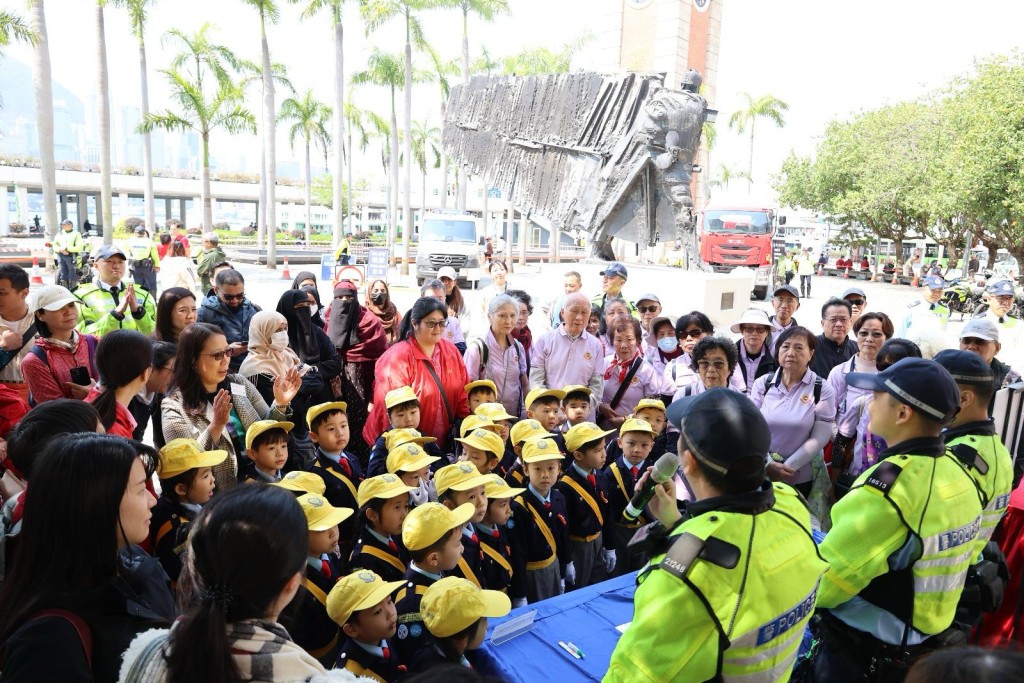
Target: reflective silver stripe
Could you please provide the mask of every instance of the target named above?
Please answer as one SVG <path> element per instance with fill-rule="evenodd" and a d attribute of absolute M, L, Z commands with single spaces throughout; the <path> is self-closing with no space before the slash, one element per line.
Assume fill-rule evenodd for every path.
<path fill-rule="evenodd" d="M 731 644 L 725 655 L 724 666 L 749 666 L 762 663 L 777 656 L 782 652 L 793 645 L 795 641 L 802 638 L 805 628 L 792 628 L 789 634 L 784 639 L 774 646 L 758 650 L 750 656 L 742 657 L 730 656 L 729 652 L 737 647 L 735 644 Z M 756 636 L 757 631 L 753 631 L 754 635 Z M 751 634 L 747 634 L 745 638 Z"/>
<path fill-rule="evenodd" d="M 967 545 L 966 550 L 958 555 L 954 556 L 946 556 L 917 561 L 914 565 L 914 569 L 920 569 L 943 566 L 947 567 L 956 565 L 968 561 L 973 554 L 975 545 L 972 543 Z"/>
<path fill-rule="evenodd" d="M 792 670 L 800 646 L 794 643 L 792 653 L 778 660 L 770 669 L 743 673 L 735 673 L 727 674 L 723 669 L 722 681 L 728 683 L 774 683 L 782 678 L 784 674 Z M 728 659 L 723 665 L 728 667 Z M 804 629 L 800 629 L 801 637 Z"/>
<path fill-rule="evenodd" d="M 910 395 L 893 383 L 891 379 L 886 379 L 884 385 L 893 393 L 904 401 L 936 418 L 941 419 L 945 418 L 944 414 Z"/>
<path fill-rule="evenodd" d="M 974 376 L 970 375 L 950 374 L 957 381 L 963 383 L 989 385 L 993 380 L 993 375 L 983 376 Z"/>
<path fill-rule="evenodd" d="M 958 546 L 972 543 L 977 536 L 981 523 L 980 515 L 971 522 L 958 528 L 946 530 L 923 539 L 923 556 L 926 557 L 938 555 Z"/>
<path fill-rule="evenodd" d="M 963 588 L 966 576 L 966 566 L 964 570 L 953 575 L 945 575 L 921 577 L 914 576 L 914 587 L 915 593 L 940 593 L 957 591 L 958 592 Z"/>

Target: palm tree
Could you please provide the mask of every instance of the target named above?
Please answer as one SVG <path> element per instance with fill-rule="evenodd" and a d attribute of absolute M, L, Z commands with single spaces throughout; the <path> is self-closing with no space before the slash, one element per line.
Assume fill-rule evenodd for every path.
<path fill-rule="evenodd" d="M 109 75 L 106 56 L 104 8 L 106 0 L 96 0 L 95 11 L 96 30 L 98 110 L 100 141 L 100 168 L 101 202 L 100 213 L 103 226 L 103 244 L 111 244 L 113 239 L 112 195 L 111 182 L 111 143 L 109 89 Z"/>
<path fill-rule="evenodd" d="M 709 184 L 712 187 L 720 187 L 727 191 L 729 187 L 730 182 L 734 180 L 744 179 L 749 182 L 750 176 L 748 172 L 735 169 L 735 168 L 725 164 L 719 164 L 718 168 L 718 172 L 715 179 L 711 180 Z"/>
<path fill-rule="evenodd" d="M 52 236 L 58 228 L 57 201 L 55 171 L 53 105 L 51 78 L 51 69 L 45 18 L 44 0 L 30 0 L 28 26 L 33 38 L 34 46 L 33 75 L 33 87 L 37 113 L 37 130 L 40 155 L 41 179 L 44 209 L 48 234 Z M 4 22 L 7 40 L 25 35 L 24 29 L 15 27 L 20 23 L 10 14 Z"/>
<path fill-rule="evenodd" d="M 440 128 L 431 126 L 427 121 L 414 121 L 412 146 L 413 158 L 421 173 L 422 183 L 422 197 L 421 216 L 427 211 L 427 201 L 426 188 L 427 182 L 428 160 L 433 159 L 430 168 L 439 168 L 441 164 L 440 138 L 441 132 Z"/>
<path fill-rule="evenodd" d="M 274 101 L 274 84 L 272 74 L 272 68 L 266 30 L 267 23 L 276 23 L 281 16 L 275 0 L 244 0 L 242 1 L 256 9 L 259 15 L 261 36 L 263 98 L 262 127 L 264 155 L 263 174 L 266 190 L 267 268 L 276 268 L 276 233 L 277 229 L 276 216 L 276 111 Z"/>
<path fill-rule="evenodd" d="M 310 244 L 311 230 L 311 190 L 312 186 L 311 169 L 311 145 L 319 146 L 324 155 L 326 165 L 328 148 L 332 138 L 326 127 L 326 121 L 332 117 L 332 109 L 315 98 L 311 89 L 300 98 L 293 97 L 283 100 L 279 119 L 295 121 L 289 131 L 289 142 L 293 149 L 296 138 L 301 136 L 304 141 L 305 161 L 305 188 L 306 216 L 305 235 L 307 244 Z"/>
<path fill-rule="evenodd" d="M 292 3 L 304 3 L 306 7 L 302 13 L 302 18 L 306 19 L 325 9 L 330 12 L 334 34 L 335 78 L 333 136 L 338 143 L 335 147 L 333 181 L 333 193 L 334 227 L 333 242 L 335 246 L 340 242 L 343 231 L 344 215 L 342 205 L 343 182 L 342 177 L 346 155 L 351 153 L 341 143 L 345 135 L 344 58 L 343 48 L 344 36 L 342 17 L 342 6 L 346 0 L 288 0 Z M 347 205 L 350 217 L 352 210 L 351 195 Z M 347 192 L 351 194 L 351 173 Z"/>
<path fill-rule="evenodd" d="M 174 57 L 171 68 L 161 71 L 168 79 L 172 100 L 177 103 L 178 111 L 167 111 L 148 114 L 139 127 L 139 132 L 150 132 L 155 128 L 171 131 L 195 130 L 202 139 L 202 200 L 204 226 L 212 226 L 212 213 L 209 164 L 209 142 L 211 133 L 220 128 L 231 134 L 245 132 L 256 133 L 256 121 L 252 113 L 243 107 L 244 90 L 232 82 L 223 62 L 237 65 L 237 60 L 227 48 L 210 43 L 206 35 L 211 26 L 204 24 L 195 34 L 187 35 L 175 30 L 169 31 L 167 36 L 184 43 L 186 49 Z"/>
<path fill-rule="evenodd" d="M 766 118 L 780 128 L 785 125 L 783 114 L 790 107 L 787 103 L 769 94 L 763 95 L 756 100 L 748 93 L 741 93 L 746 101 L 747 107 L 733 112 L 728 121 L 728 127 L 735 129 L 737 133 L 742 134 L 749 128 L 750 148 L 748 168 L 748 188 L 752 183 L 754 144 L 754 130 L 757 119 Z"/>
<path fill-rule="evenodd" d="M 393 53 L 384 53 L 376 47 L 367 60 L 367 70 L 353 74 L 352 84 L 371 84 L 388 88 L 390 93 L 391 111 L 390 134 L 390 150 L 398 150 L 398 134 L 396 100 L 396 90 L 405 84 L 405 74 L 400 56 Z M 393 152 L 390 156 L 389 188 L 388 195 L 390 206 L 388 225 L 388 246 L 394 246 L 397 224 L 398 155 Z"/>
<path fill-rule="evenodd" d="M 482 73 L 488 75 L 492 75 L 500 70 L 502 65 L 493 59 L 485 45 L 481 49 L 481 56 L 474 60 L 471 66 L 473 73 Z"/>
<path fill-rule="evenodd" d="M 517 54 L 502 58 L 503 71 L 507 75 L 536 75 L 556 73 L 565 73 L 569 71 L 572 59 L 593 37 L 589 32 L 563 45 L 562 49 L 556 52 L 546 47 L 526 49 Z"/>
<path fill-rule="evenodd" d="M 413 217 L 411 207 L 411 157 L 412 125 L 411 121 L 413 72 L 412 61 L 412 46 L 414 42 L 420 50 L 426 43 L 418 17 L 414 13 L 432 6 L 433 0 L 365 0 L 361 8 L 368 35 L 393 18 L 403 17 L 405 25 L 404 102 L 403 122 L 404 138 L 403 156 L 406 161 L 404 172 L 403 211 L 404 215 L 403 238 L 403 256 L 400 271 L 401 275 L 407 275 L 409 270 L 411 235 L 413 231 Z"/>
<path fill-rule="evenodd" d="M 25 20 L 11 12 L 0 9 L 0 55 L 2 55 L 2 48 L 8 45 L 13 41 L 24 42 L 31 44 L 36 44 L 36 34 Z"/>
<path fill-rule="evenodd" d="M 156 0 L 113 0 L 116 6 L 127 7 L 132 32 L 138 40 L 141 95 L 141 112 L 143 120 L 149 113 L 148 80 L 148 73 L 145 40 L 145 26 L 149 6 Z M 143 133 L 143 162 L 145 218 L 146 224 L 151 230 L 155 229 L 155 205 L 152 174 L 152 156 L 151 133 Z"/>
<path fill-rule="evenodd" d="M 444 61 L 433 47 L 428 45 L 427 50 L 433 66 L 433 72 L 430 80 L 435 80 L 439 85 L 441 99 L 440 107 L 442 122 L 445 118 L 447 100 L 450 94 L 451 86 L 450 78 L 459 73 L 459 65 L 455 59 Z M 442 184 L 442 191 L 440 197 L 440 209 L 447 209 L 447 190 L 449 173 L 448 168 L 449 161 L 448 156 L 442 153 L 441 162 Z"/>

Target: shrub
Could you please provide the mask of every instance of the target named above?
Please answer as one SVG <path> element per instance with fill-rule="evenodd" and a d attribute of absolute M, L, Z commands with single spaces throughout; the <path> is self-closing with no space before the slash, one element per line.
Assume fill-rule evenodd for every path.
<path fill-rule="evenodd" d="M 219 230 L 230 231 L 230 227 L 229 223 L 225 222 L 216 222 L 213 226 L 213 230 Z"/>
<path fill-rule="evenodd" d="M 201 235 L 204 233 L 204 229 L 201 225 L 187 228 L 186 233 L 188 235 Z"/>
<path fill-rule="evenodd" d="M 294 239 L 304 239 L 305 235 L 305 231 L 300 229 L 296 229 L 289 232 L 288 235 Z"/>
<path fill-rule="evenodd" d="M 239 232 L 241 236 L 246 237 L 251 237 L 256 235 L 257 229 L 248 225 L 241 228 Z"/>
<path fill-rule="evenodd" d="M 26 232 L 26 228 L 27 226 L 23 223 L 14 221 L 9 223 L 9 231 L 14 234 L 22 234 Z"/>

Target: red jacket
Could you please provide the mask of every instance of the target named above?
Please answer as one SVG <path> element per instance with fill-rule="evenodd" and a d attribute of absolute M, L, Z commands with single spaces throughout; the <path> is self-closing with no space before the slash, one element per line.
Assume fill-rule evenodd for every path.
<path fill-rule="evenodd" d="M 1000 607 L 996 612 L 984 615 L 981 626 L 976 633 L 979 644 L 985 647 L 1002 647 L 1024 643 L 1024 617 L 1019 613 L 1021 602 L 1024 598 L 1024 534 L 1024 482 L 1012 492 L 1008 509 L 993 537 L 1006 557 L 1010 578 Z"/>
<path fill-rule="evenodd" d="M 419 430 L 423 435 L 437 437 L 439 446 L 445 447 L 452 420 L 448 419 L 445 405 L 436 383 L 427 368 L 428 363 L 432 366 L 441 382 L 456 418 L 463 418 L 469 415 L 468 398 L 464 387 L 469 381 L 466 369 L 458 349 L 446 340 L 439 340 L 432 359 L 428 359 L 414 339 L 410 339 L 394 344 L 376 361 L 373 406 L 363 430 L 365 443 L 372 444 L 390 425 L 385 404 L 385 395 L 391 390 L 408 384 L 419 398 L 421 416 Z"/>

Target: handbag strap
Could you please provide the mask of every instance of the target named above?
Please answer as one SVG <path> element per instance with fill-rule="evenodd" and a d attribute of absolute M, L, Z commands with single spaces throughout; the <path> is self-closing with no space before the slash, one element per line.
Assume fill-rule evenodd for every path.
<path fill-rule="evenodd" d="M 437 387 L 441 395 L 447 415 L 449 423 L 450 424 L 454 423 L 455 415 L 440 379 L 429 360 L 424 359 L 423 361 L 426 367 Z"/>
<path fill-rule="evenodd" d="M 609 404 L 613 410 L 617 408 L 621 401 L 627 388 L 630 384 L 632 379 L 635 375 L 644 359 L 638 356 L 634 361 L 626 375 Z"/>

